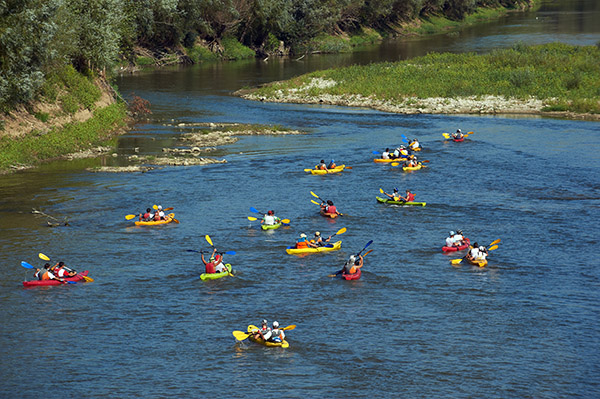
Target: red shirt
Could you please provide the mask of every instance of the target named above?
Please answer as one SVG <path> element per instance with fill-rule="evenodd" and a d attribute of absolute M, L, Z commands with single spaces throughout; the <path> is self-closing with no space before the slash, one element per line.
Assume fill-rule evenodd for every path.
<path fill-rule="evenodd" d="M 407 202 L 413 202 L 415 198 L 414 194 L 410 193 L 408 193 L 407 196 Z"/>
<path fill-rule="evenodd" d="M 337 211 L 336 206 L 332 205 L 331 205 L 327 207 L 326 213 L 330 213 L 334 214 L 338 212 Z"/>
<path fill-rule="evenodd" d="M 210 262 L 205 265 L 205 273 L 210 274 L 216 273 L 215 272 L 215 267 L 213 262 Z"/>

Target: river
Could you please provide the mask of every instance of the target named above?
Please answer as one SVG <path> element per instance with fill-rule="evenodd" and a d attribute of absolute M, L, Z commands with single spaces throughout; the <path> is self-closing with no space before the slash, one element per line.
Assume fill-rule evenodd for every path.
<path fill-rule="evenodd" d="M 597 398 L 600 394 L 600 272 L 597 258 L 600 212 L 600 123 L 531 116 L 399 115 L 358 108 L 250 102 L 230 95 L 235 90 L 331 66 L 407 58 L 433 51 L 484 51 L 518 42 L 541 43 L 556 40 L 588 45 L 600 42 L 600 8 L 596 1 L 545 2 L 538 11 L 510 15 L 497 22 L 468 28 L 458 35 L 394 41 L 354 54 L 310 56 L 298 61 L 273 59 L 165 69 L 119 78 L 117 84 L 125 96 L 134 93 L 152 102 L 152 118 L 119 139 L 117 158 L 52 162 L 35 169 L 0 177 L 0 244 L 4 277 L 0 283 L 1 398 L 119 397 L 246 397 L 257 396 L 357 398 L 376 397 L 426 397 Z M 225 165 L 169 167 L 144 173 L 116 174 L 86 172 L 85 166 L 120 163 L 138 147 L 141 154 L 157 154 L 187 129 L 174 127 L 179 122 L 227 122 L 277 124 L 306 131 L 305 135 L 241 137 L 237 143 L 221 147 L 214 155 L 229 160 Z M 84 271 L 89 268 L 93 283 L 26 289 L 20 284 L 32 274 L 20 266 L 21 260 L 40 266 L 39 251 Z M 498 250 L 490 252 L 488 267 L 452 266 L 440 249 L 449 230 L 460 229 L 484 246 L 501 237 Z M 411 173 L 372 163 L 373 151 L 401 143 L 401 134 L 420 139 L 429 168 Z M 231 333 L 264 319 L 298 327 L 288 333 L 289 349 L 268 348 L 246 341 L 237 344 Z M 201 260 L 187 249 L 208 249 L 206 233 L 218 248 L 238 252 L 225 260 L 232 263 L 237 275 L 208 283 L 199 280 Z M 296 258 L 283 252 L 301 233 L 329 235 L 346 226 L 341 251 Z M 172 207 L 181 223 L 155 228 L 135 227 L 123 217 L 154 204 Z M 330 278 L 349 255 L 362 249 L 372 239 L 360 281 L 348 282 Z M 427 207 L 394 207 L 375 202 L 380 187 L 388 191 L 410 188 Z M 291 226 L 264 233 L 249 219 L 251 206 L 291 220 Z M 354 167 L 338 175 L 312 176 L 302 171 L 325 157 Z M 329 221 L 318 214 L 310 191 L 333 201 L 346 216 Z M 29 212 L 34 208 L 70 221 L 70 227 L 50 228 Z M 474 132 L 465 143 L 446 142 L 440 133 L 460 129 Z"/>

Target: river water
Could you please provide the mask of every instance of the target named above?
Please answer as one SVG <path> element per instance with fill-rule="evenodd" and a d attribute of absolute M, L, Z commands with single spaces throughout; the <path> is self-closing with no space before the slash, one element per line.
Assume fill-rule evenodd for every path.
<path fill-rule="evenodd" d="M 158 153 L 185 130 L 172 126 L 181 122 L 229 122 L 275 124 L 307 131 L 306 135 L 242 137 L 237 143 L 220 148 L 214 156 L 227 158 L 228 164 L 158 169 L 147 173 L 121 174 L 89 173 L 84 167 L 121 162 L 120 158 L 53 162 L 34 170 L 0 177 L 0 249 L 2 256 L 0 355 L 0 397 L 261 397 L 434 397 L 597 398 L 600 394 L 600 274 L 597 256 L 600 209 L 600 124 L 529 116 L 399 115 L 358 108 L 250 102 L 230 95 L 235 89 L 286 78 L 318 68 L 415 56 L 434 50 L 481 51 L 518 41 L 538 43 L 556 40 L 592 45 L 600 40 L 598 2 L 546 2 L 539 11 L 511 15 L 496 23 L 470 28 L 455 36 L 391 42 L 374 49 L 348 55 L 306 57 L 301 60 L 250 61 L 161 70 L 118 79 L 122 93 L 138 95 L 152 102 L 152 118 L 119 139 L 118 154 Z M 18 264 L 23 260 L 39 266 L 38 251 L 90 273 L 95 283 L 26 289 L 20 284 L 32 274 Z M 482 245 L 501 237 L 499 249 L 491 252 L 487 268 L 451 265 L 440 249 L 449 230 L 460 229 Z M 401 134 L 421 139 L 430 168 L 411 173 L 372 163 L 372 151 L 401 143 Z M 247 341 L 236 343 L 231 333 L 264 319 L 298 327 L 288 333 L 290 349 L 266 348 Z M 236 277 L 206 283 L 199 280 L 201 259 L 186 249 L 207 249 L 206 233 L 220 249 L 238 252 L 225 258 L 237 269 Z M 287 256 L 284 251 L 301 232 L 331 234 L 344 227 L 342 251 L 303 257 Z M 179 223 L 156 228 L 136 228 L 123 217 L 157 203 L 174 207 Z M 326 277 L 373 239 L 360 281 L 348 282 Z M 249 208 L 274 209 L 280 217 L 291 219 L 291 227 L 265 233 L 247 219 Z M 389 190 L 410 188 L 426 208 L 388 207 L 374 201 L 381 188 Z M 302 172 L 323 158 L 351 165 L 353 169 L 338 175 L 314 176 Z M 309 191 L 334 201 L 346 216 L 330 221 L 319 216 Z M 30 213 L 32 207 L 71 221 L 71 227 L 48 228 Z M 445 142 L 440 134 L 458 128 L 476 132 L 463 143 Z"/>

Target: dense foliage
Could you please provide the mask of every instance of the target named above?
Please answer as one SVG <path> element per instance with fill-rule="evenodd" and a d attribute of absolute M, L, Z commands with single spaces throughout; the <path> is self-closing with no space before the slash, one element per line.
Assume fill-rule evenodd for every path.
<path fill-rule="evenodd" d="M 499 6 L 512 7 L 529 3 L 528 0 L 246 0 L 0 0 L 0 111 L 7 111 L 17 104 L 29 102 L 37 95 L 48 74 L 58 66 L 71 64 L 80 72 L 98 72 L 115 65 L 119 58 L 132 59 L 137 49 L 145 48 L 156 54 L 186 47 L 193 57 L 202 58 L 206 53 L 193 47 L 200 39 L 209 48 L 224 57 L 246 56 L 255 52 L 226 47 L 228 43 L 240 43 L 260 54 L 267 54 L 280 47 L 280 42 L 293 51 L 321 34 L 336 34 L 356 31 L 365 27 L 382 31 L 393 28 L 394 24 L 417 17 L 437 15 L 459 20 L 479 6 Z"/>

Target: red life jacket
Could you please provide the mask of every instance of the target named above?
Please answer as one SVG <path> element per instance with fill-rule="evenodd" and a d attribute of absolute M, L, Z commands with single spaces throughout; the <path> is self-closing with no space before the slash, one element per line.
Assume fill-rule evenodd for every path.
<path fill-rule="evenodd" d="M 326 212 L 327 213 L 333 214 L 337 213 L 337 211 L 336 206 L 332 205 L 331 205 L 327 207 Z"/>
<path fill-rule="evenodd" d="M 216 273 L 215 272 L 215 267 L 213 262 L 210 262 L 206 264 L 205 269 L 205 273 L 210 274 Z"/>
<path fill-rule="evenodd" d="M 413 202 L 415 198 L 415 195 L 412 193 L 408 193 L 407 196 L 407 202 Z"/>
<path fill-rule="evenodd" d="M 308 247 L 308 245 L 306 241 L 296 242 L 296 247 L 297 249 L 306 248 Z"/>

